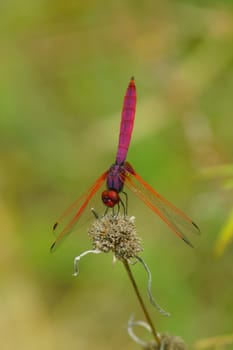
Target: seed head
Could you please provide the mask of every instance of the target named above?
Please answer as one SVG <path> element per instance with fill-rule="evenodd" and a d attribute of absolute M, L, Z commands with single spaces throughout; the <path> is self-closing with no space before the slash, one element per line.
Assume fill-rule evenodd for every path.
<path fill-rule="evenodd" d="M 143 249 L 141 246 L 141 240 L 138 236 L 136 230 L 135 221 L 135 217 L 131 217 L 124 215 L 120 214 L 116 215 L 107 214 L 100 218 L 97 218 L 92 224 L 88 230 L 88 233 L 93 245 L 93 248 L 101 251 L 106 252 L 112 251 L 117 259 L 122 260 L 129 260 L 136 257 Z"/>

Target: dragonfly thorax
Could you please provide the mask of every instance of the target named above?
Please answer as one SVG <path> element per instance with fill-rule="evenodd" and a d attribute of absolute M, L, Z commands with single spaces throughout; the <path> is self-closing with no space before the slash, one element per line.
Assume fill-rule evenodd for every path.
<path fill-rule="evenodd" d="M 122 191 L 124 185 L 125 175 L 125 165 L 123 164 L 119 164 L 115 163 L 109 168 L 107 176 L 107 186 L 108 190 L 113 190 L 117 192 L 118 193 Z"/>
<path fill-rule="evenodd" d="M 106 190 L 102 192 L 102 200 L 104 204 L 108 207 L 112 208 L 113 207 L 120 202 L 120 197 L 117 191 L 113 190 Z"/>

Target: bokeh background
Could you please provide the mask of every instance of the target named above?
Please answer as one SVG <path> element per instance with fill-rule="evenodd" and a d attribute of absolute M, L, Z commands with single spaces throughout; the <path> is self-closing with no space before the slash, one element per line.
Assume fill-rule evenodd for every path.
<path fill-rule="evenodd" d="M 0 7 L 0 216 L 1 224 L 0 267 L 1 271 L 0 292 L 0 340 L 2 349 L 135 349 L 139 347 L 127 335 L 127 323 L 132 312 L 136 319 L 144 319 L 126 274 L 121 263 L 112 264 L 112 254 L 89 256 L 81 261 L 79 278 L 72 277 L 74 256 L 91 247 L 85 228 L 73 233 L 53 255 L 48 250 L 53 240 L 52 225 L 59 214 L 91 185 L 97 177 L 112 164 L 115 156 L 123 97 L 131 75 L 135 76 L 138 95 L 135 127 L 128 158 L 140 175 L 157 190 L 192 217 L 201 226 L 201 238 L 190 237 L 196 246 L 192 251 L 134 197 L 130 197 L 130 214 L 135 215 L 139 234 L 142 238 L 144 249 L 143 257 L 150 267 L 153 277 L 153 290 L 156 300 L 172 314 L 170 318 L 163 317 L 146 302 L 158 330 L 183 337 L 192 349 L 200 339 L 232 333 L 233 317 L 233 291 L 232 246 L 228 246 L 221 256 L 216 255 L 216 245 L 226 224 L 232 208 L 232 188 L 233 125 L 232 121 L 233 99 L 233 1 L 85 1 L 1 0 Z M 132 269 L 146 301 L 146 275 L 137 264 Z"/>

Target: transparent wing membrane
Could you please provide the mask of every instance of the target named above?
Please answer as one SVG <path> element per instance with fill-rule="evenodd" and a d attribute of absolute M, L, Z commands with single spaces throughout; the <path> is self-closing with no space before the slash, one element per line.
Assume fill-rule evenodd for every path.
<path fill-rule="evenodd" d="M 90 209 L 90 218 L 91 216 L 91 207 L 92 201 L 96 194 L 103 184 L 107 176 L 107 172 L 104 172 L 89 189 L 89 190 L 70 205 L 54 224 L 53 229 L 54 233 L 57 237 L 50 249 L 53 251 L 56 249 L 60 242 L 72 232 L 77 223 L 81 223 L 81 216 L 83 216 L 83 212 L 88 208 Z M 101 199 L 99 199 L 100 204 L 101 203 Z M 60 226 L 62 228 L 59 230 Z"/>
<path fill-rule="evenodd" d="M 191 243 L 185 235 L 191 233 L 200 234 L 200 230 L 196 224 L 189 217 L 167 200 L 158 193 L 149 185 L 136 173 L 133 173 L 128 173 L 125 179 L 125 183 L 130 190 L 134 193 L 155 213 L 172 229 L 174 233 L 190 246 L 193 247 Z"/>

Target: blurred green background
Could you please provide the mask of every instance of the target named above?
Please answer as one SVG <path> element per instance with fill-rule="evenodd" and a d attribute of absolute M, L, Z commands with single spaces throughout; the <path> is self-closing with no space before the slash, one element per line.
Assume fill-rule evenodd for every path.
<path fill-rule="evenodd" d="M 233 102 L 233 1 L 84 1 L 2 0 L 0 5 L 0 194 L 1 242 L 0 249 L 1 271 L 0 294 L 0 341 L 5 349 L 135 349 L 139 347 L 127 336 L 127 322 L 132 312 L 138 320 L 143 316 L 121 263 L 112 264 L 112 254 L 90 256 L 81 261 L 79 278 L 72 277 L 74 256 L 91 247 L 85 230 L 73 233 L 53 255 L 48 250 L 53 240 L 52 225 L 62 211 L 91 185 L 98 176 L 112 164 L 115 156 L 123 97 L 131 75 L 135 75 L 138 97 L 136 121 L 128 158 L 140 175 L 158 191 L 193 218 L 201 226 L 202 236 L 193 240 L 196 248 L 192 251 L 134 197 L 130 197 L 130 214 L 135 215 L 139 233 L 143 240 L 144 252 L 142 256 L 150 267 L 153 275 L 153 290 L 156 300 L 172 314 L 170 318 L 163 317 L 146 302 L 158 331 L 182 336 L 191 347 L 199 339 L 232 332 L 233 319 L 232 250 L 230 246 L 219 259 L 214 254 L 215 243 L 232 207 L 231 179 L 223 172 L 218 174 L 217 169 L 231 163 L 233 154 L 232 118 Z M 137 264 L 132 269 L 146 301 L 146 276 Z"/>

